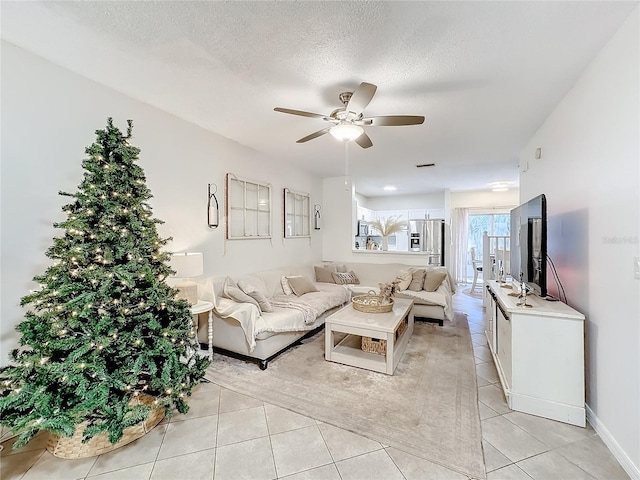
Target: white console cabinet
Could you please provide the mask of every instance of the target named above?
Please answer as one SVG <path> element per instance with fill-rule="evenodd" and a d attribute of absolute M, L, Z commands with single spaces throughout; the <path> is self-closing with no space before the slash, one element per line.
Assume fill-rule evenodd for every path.
<path fill-rule="evenodd" d="M 584 427 L 586 423 L 585 410 L 584 361 L 584 315 L 559 301 L 551 302 L 530 294 L 526 300 L 532 307 L 516 306 L 518 300 L 512 289 L 506 288 L 494 281 L 489 281 L 487 285 L 489 315 L 486 333 L 488 341 L 508 405 L 511 409 Z"/>

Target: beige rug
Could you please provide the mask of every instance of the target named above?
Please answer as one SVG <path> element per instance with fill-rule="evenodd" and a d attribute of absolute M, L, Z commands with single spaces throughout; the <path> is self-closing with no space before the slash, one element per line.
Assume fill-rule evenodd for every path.
<path fill-rule="evenodd" d="M 471 297 L 481 299 L 483 298 L 482 290 L 482 286 L 477 286 L 475 290 L 473 292 L 470 287 L 463 290 L 462 289 L 462 293 Z"/>
<path fill-rule="evenodd" d="M 444 327 L 418 321 L 410 342 L 393 376 L 378 373 L 324 361 L 324 332 L 319 333 L 270 362 L 267 370 L 261 371 L 256 364 L 217 354 L 206 375 L 207 379 L 226 388 L 354 432 L 476 478 L 486 478 L 481 443 L 481 429 L 478 409 L 475 365 L 470 335 L 465 314 L 456 313 L 454 322 L 446 322 Z"/>

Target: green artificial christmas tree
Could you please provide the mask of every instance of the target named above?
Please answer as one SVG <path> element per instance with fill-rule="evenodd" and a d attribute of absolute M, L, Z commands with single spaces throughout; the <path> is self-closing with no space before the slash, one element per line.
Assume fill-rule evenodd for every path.
<path fill-rule="evenodd" d="M 164 281 L 173 272 L 168 265 L 170 253 L 161 251 L 170 239 L 159 238 L 156 225 L 164 222 L 153 218 L 148 201 L 152 196 L 146 185 L 144 171 L 135 163 L 141 150 L 129 144 L 132 132 L 131 120 L 125 137 L 109 117 L 106 130 L 96 130 L 97 140 L 86 150 L 87 158 L 83 161 L 84 177 L 76 193 L 59 193 L 74 199 L 62 208 L 68 218 L 53 225 L 63 231 L 46 253 L 54 264 L 34 279 L 42 288 L 23 297 L 20 304 L 30 309 L 16 329 L 21 333 L 21 347 L 11 352 L 9 365 L 0 369 L 0 423 L 21 434 L 14 447 L 22 446 L 43 429 L 61 436 L 71 436 L 78 425 L 87 421 L 83 434 L 85 441 L 105 431 L 113 444 L 122 437 L 124 429 L 145 420 L 153 408 L 163 408 L 168 416 L 176 409 L 183 414 L 188 410 L 186 398 L 203 377 L 209 361 L 199 355 L 189 305 L 175 297 L 176 291 Z M 155 400 L 149 405 L 136 404 L 133 399 L 151 395 Z"/>

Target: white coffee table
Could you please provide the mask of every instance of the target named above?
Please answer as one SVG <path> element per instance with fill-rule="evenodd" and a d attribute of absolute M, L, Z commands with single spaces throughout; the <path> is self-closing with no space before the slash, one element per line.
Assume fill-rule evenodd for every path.
<path fill-rule="evenodd" d="M 354 309 L 351 303 L 325 319 L 325 360 L 348 365 L 392 375 L 404 352 L 414 329 L 414 317 L 412 313 L 413 300 L 407 299 L 394 299 L 394 306 L 392 311 L 387 313 L 365 313 Z M 363 351 L 361 347 L 362 336 L 387 340 L 385 355 Z M 400 324 L 406 318 L 408 323 L 407 327 L 396 340 L 396 332 Z M 335 332 L 347 333 L 346 337 L 336 344 L 334 337 Z"/>

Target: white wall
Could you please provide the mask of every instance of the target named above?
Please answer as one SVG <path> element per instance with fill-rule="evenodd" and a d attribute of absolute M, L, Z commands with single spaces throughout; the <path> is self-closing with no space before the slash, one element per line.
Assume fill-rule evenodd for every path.
<path fill-rule="evenodd" d="M 451 192 L 451 208 L 472 208 L 485 209 L 489 210 L 498 208 L 504 210 L 508 210 L 517 206 L 520 204 L 519 192 L 519 188 L 512 188 L 504 192 L 496 192 L 484 190 L 480 191 Z"/>
<path fill-rule="evenodd" d="M 542 193 L 546 194 L 548 209 L 548 252 L 556 266 L 570 304 L 586 315 L 587 403 L 592 424 L 633 478 L 640 477 L 640 279 L 634 279 L 633 261 L 640 253 L 640 226 L 639 83 L 639 11 L 637 7 L 634 12 L 592 63 L 521 153 L 522 171 L 520 181 L 521 199 L 526 200 Z M 537 161 L 533 155 L 539 146 L 543 156 Z M 549 277 L 549 287 L 555 288 L 553 278 Z"/>
<path fill-rule="evenodd" d="M 423 209 L 428 210 L 432 209 L 442 211 L 444 208 L 444 193 L 439 193 L 435 194 L 415 195 L 393 195 L 378 197 L 367 197 L 367 208 L 378 211 L 399 210 L 419 210 Z"/>
<path fill-rule="evenodd" d="M 280 164 L 236 143 L 81 77 L 3 41 L 1 47 L 2 63 L 1 230 L 1 341 L 0 364 L 6 364 L 9 350 L 17 346 L 18 334 L 13 328 L 24 316 L 19 304 L 20 298 L 37 286 L 30 279 L 44 271 L 49 262 L 45 252 L 59 232 L 52 227 L 52 223 L 63 219 L 61 207 L 66 201 L 56 193 L 60 190 L 75 191 L 84 173 L 81 166 L 85 148 L 95 140 L 95 130 L 105 128 L 107 117 L 111 116 L 118 127 L 125 131 L 127 118 L 134 121 L 133 144 L 141 148 L 139 163 L 146 173 L 148 186 L 155 197 L 150 202 L 154 209 L 154 216 L 166 222 L 158 228 L 161 236 L 175 238 L 169 246 L 172 251 L 200 251 L 204 253 L 205 274 L 257 271 L 295 263 L 320 261 L 322 244 L 320 233 L 312 230 L 312 239 L 282 239 L 282 189 L 286 187 L 311 194 L 312 203 L 322 203 L 322 185 L 319 179 L 294 168 Z M 217 183 L 220 206 L 224 205 L 224 175 L 228 172 L 251 179 L 272 183 L 273 240 L 224 241 L 224 229 L 210 230 L 206 224 L 207 183 Z"/>

